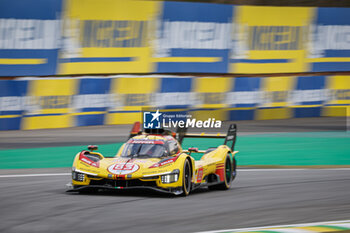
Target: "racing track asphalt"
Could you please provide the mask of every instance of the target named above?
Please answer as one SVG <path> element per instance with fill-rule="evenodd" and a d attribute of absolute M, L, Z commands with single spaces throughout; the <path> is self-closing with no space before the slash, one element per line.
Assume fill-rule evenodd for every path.
<path fill-rule="evenodd" d="M 78 232 L 86 233 L 107 232 L 190 232 L 260 226 L 350 219 L 350 169 L 328 170 L 317 169 L 303 170 L 270 169 L 264 170 L 243 169 L 239 171 L 237 178 L 229 191 L 209 191 L 205 188 L 195 191 L 189 197 L 175 197 L 148 191 L 104 192 L 93 195 L 82 195 L 64 192 L 64 184 L 69 182 L 70 175 L 29 177 L 2 177 L 3 174 L 8 174 L 9 170 L 1 170 L 0 175 L 0 232 L 13 233 L 46 233 L 55 232 L 59 233 Z M 69 169 L 35 170 L 35 173 L 45 173 L 58 172 L 69 173 Z"/>

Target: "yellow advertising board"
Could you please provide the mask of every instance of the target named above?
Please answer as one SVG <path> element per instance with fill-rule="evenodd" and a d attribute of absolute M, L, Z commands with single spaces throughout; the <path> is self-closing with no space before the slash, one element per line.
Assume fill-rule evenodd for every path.
<path fill-rule="evenodd" d="M 74 116 L 72 116 L 72 96 L 76 93 L 77 83 L 77 79 L 40 79 L 36 80 L 32 80 L 28 92 L 28 109 L 29 111 L 22 121 L 22 129 L 28 130 L 33 129 L 56 128 L 65 128 L 74 126 Z"/>
<path fill-rule="evenodd" d="M 137 121 L 142 121 L 142 109 L 144 108 L 151 107 L 152 97 L 152 93 L 156 93 L 158 91 L 160 80 L 159 78 L 151 77 L 144 78 L 136 77 L 120 77 L 112 80 L 111 87 L 111 94 L 113 95 L 114 101 L 117 105 L 110 109 L 106 119 L 106 124 L 131 124 Z"/>
<path fill-rule="evenodd" d="M 307 34 L 309 26 L 312 21 L 314 13 L 314 8 L 298 7 L 267 7 L 245 6 L 239 6 L 235 8 L 235 15 L 233 29 L 233 49 L 230 61 L 230 72 L 239 73 L 276 73 L 299 72 L 307 71 L 308 69 L 305 59 L 306 55 L 308 38 Z"/>
<path fill-rule="evenodd" d="M 60 67 L 59 74 L 84 74 L 111 73 L 143 73 L 150 72 L 154 70 L 151 59 L 152 55 L 152 49 L 150 43 L 155 33 L 154 22 L 159 10 L 160 2 L 150 1 L 116 0 L 67 0 L 66 3 L 63 21 L 64 26 L 63 29 L 64 36 L 62 49 L 59 57 Z"/>

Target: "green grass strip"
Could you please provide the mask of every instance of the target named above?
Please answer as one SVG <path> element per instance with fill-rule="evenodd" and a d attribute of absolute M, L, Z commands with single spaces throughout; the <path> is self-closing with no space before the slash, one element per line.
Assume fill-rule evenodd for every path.
<path fill-rule="evenodd" d="M 257 165 L 268 166 L 295 166 L 340 165 L 350 165 L 350 136 L 344 132 L 325 132 L 323 133 L 298 133 L 272 134 L 248 136 L 241 136 L 237 138 L 236 148 L 239 152 L 236 157 L 239 165 L 246 165 L 253 166 Z M 76 153 L 87 148 L 84 144 L 83 146 L 55 147 L 22 149 L 0 150 L 0 169 L 40 168 L 70 167 Z M 186 139 L 183 143 L 183 148 L 194 147 L 201 149 L 206 149 L 210 147 L 215 147 L 223 143 L 223 139 L 207 139 L 196 138 L 192 139 Z M 114 156 L 117 152 L 122 143 L 109 144 L 99 145 L 99 152 L 108 157 Z M 195 159 L 200 159 L 201 154 L 192 154 Z"/>

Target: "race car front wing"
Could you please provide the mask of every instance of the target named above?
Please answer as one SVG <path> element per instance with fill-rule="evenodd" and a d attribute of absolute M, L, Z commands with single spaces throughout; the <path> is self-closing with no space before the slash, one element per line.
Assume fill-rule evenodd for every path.
<path fill-rule="evenodd" d="M 173 187 L 165 189 L 166 188 L 161 188 L 157 186 L 155 181 L 142 181 L 138 179 L 130 180 L 117 180 L 105 179 L 101 179 L 99 180 L 91 180 L 90 184 L 88 185 L 74 185 L 71 183 L 67 184 L 67 188 L 68 188 L 67 192 L 77 192 L 81 191 L 85 189 L 108 189 L 112 190 L 131 189 L 149 189 L 162 192 L 165 193 L 171 193 L 177 195 L 183 194 L 182 193 L 182 187 Z"/>

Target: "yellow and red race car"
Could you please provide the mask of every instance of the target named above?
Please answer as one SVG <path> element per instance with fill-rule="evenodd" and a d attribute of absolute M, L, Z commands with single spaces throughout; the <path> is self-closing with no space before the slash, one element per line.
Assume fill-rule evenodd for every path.
<path fill-rule="evenodd" d="M 215 134 L 187 134 L 185 129 L 180 129 L 175 133 L 161 129 L 131 132 L 129 140 L 122 145 L 115 157 L 104 157 L 101 153 L 95 152 L 97 146 L 89 146 L 87 150 L 83 150 L 76 155 L 73 163 L 72 172 L 72 182 L 68 191 L 76 191 L 81 192 L 92 191 L 102 189 L 123 189 L 146 188 L 157 190 L 163 192 L 186 196 L 193 190 L 200 187 L 207 186 L 211 189 L 229 189 L 232 182 L 236 176 L 236 163 L 234 147 L 236 139 L 236 124 L 231 124 L 226 135 Z M 189 148 L 185 151 L 181 146 L 182 140 L 187 137 L 216 138 L 225 138 L 224 144 L 214 148 L 209 148 L 206 150 L 199 150 L 196 148 Z M 200 160 L 195 160 L 190 153 L 202 153 L 203 155 Z M 139 128 L 139 123 L 135 123 L 133 129 Z"/>

